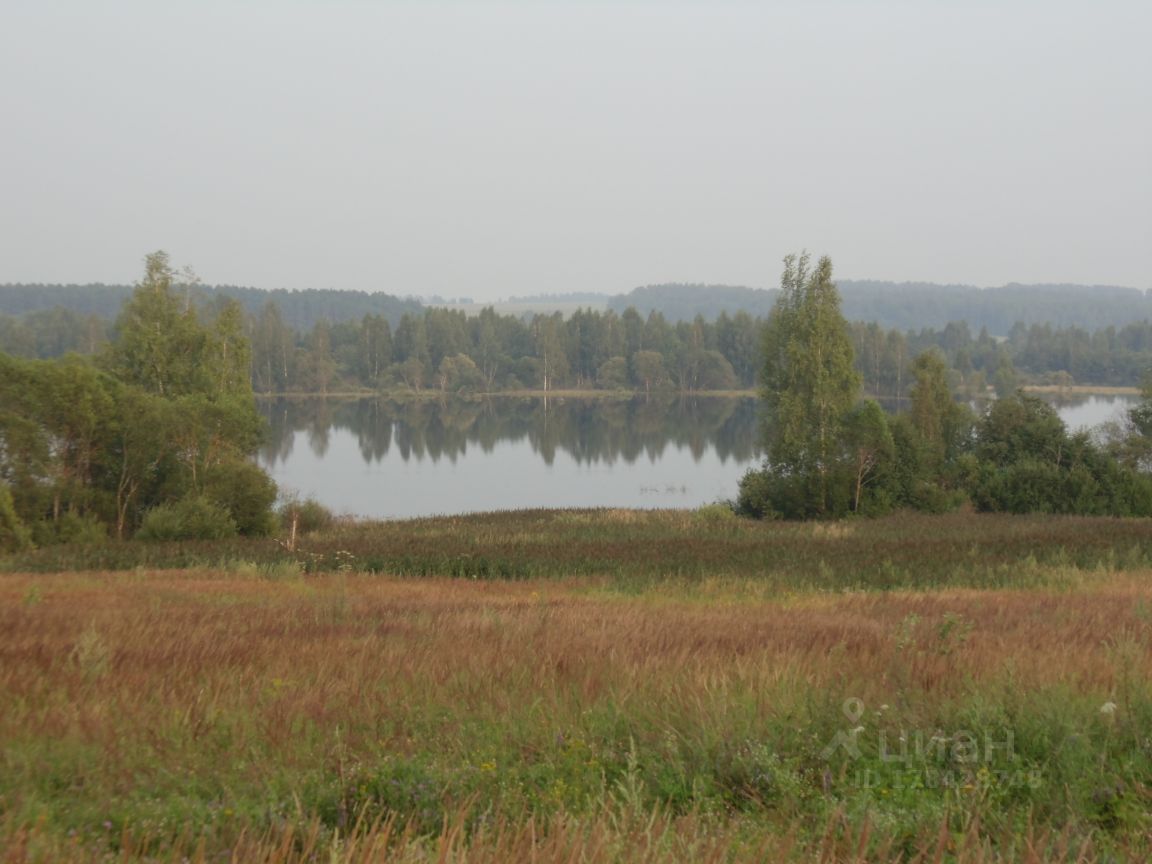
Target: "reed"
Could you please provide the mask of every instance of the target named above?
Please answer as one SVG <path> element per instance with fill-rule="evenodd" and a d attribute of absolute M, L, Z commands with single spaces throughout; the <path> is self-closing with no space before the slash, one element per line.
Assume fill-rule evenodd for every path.
<path fill-rule="evenodd" d="M 421 578 L 446 576 L 480 580 L 595 578 L 635 591 L 649 584 L 664 586 L 670 577 L 694 582 L 716 578 L 757 580 L 773 592 L 1018 587 L 1059 584 L 1084 572 L 1152 566 L 1152 527 L 1147 520 L 956 513 L 944 515 L 898 514 L 887 518 L 836 523 L 767 523 L 722 516 L 722 509 L 714 506 L 694 510 L 630 511 L 608 510 L 517 511 L 382 522 L 341 521 L 327 529 L 302 536 L 292 552 L 273 539 L 191 543 L 131 543 L 53 547 L 0 560 L 0 571 L 36 571 L 227 568 L 246 562 L 263 567 L 289 562 L 311 574 L 343 569 Z"/>

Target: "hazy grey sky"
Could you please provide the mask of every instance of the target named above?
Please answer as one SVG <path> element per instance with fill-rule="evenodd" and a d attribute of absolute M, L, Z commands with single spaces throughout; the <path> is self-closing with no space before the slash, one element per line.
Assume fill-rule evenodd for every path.
<path fill-rule="evenodd" d="M 833 256 L 839 277 L 974 283 L 1061 281 L 1152 286 L 1152 4 L 1145 2 L 954 2 L 910 0 L 783 2 L 388 2 L 249 0 L 225 2 L 0 0 L 0 281 L 134 282 L 145 253 L 162 247 L 208 282 L 275 287 L 331 287 L 494 299 L 514 294 L 587 290 L 613 292 L 663 280 L 775 285 L 784 253 L 804 247 Z"/>

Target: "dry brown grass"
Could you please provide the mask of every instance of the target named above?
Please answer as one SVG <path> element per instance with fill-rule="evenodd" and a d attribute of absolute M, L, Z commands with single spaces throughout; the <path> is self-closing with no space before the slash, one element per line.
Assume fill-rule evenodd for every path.
<path fill-rule="evenodd" d="M 330 710 L 361 695 L 366 684 L 438 684 L 466 690 L 480 681 L 494 693 L 578 690 L 592 696 L 608 686 L 623 694 L 644 686 L 680 686 L 690 680 L 749 678 L 768 682 L 790 674 L 818 683 L 852 677 L 876 684 L 897 661 L 913 656 L 915 677 L 924 692 L 946 692 L 958 684 L 958 670 L 977 681 L 1000 678 L 1010 656 L 1020 677 L 1037 687 L 1059 683 L 1104 693 L 1115 686 L 1112 642 L 1145 629 L 1150 573 L 1128 574 L 1070 591 L 954 591 L 813 595 L 783 604 L 765 600 L 709 603 L 650 594 L 630 599 L 592 594 L 554 582 L 514 583 L 337 576 L 283 583 L 166 573 L 149 575 L 7 576 L 0 579 L 0 683 L 8 697 L 32 697 L 50 686 L 73 696 L 89 684 L 77 655 L 87 634 L 94 634 L 107 661 L 100 696 L 134 702 L 140 693 L 181 705 L 204 688 L 242 693 L 275 680 L 307 684 L 273 700 L 299 710 L 322 702 Z M 932 649 L 932 635 L 950 615 L 965 621 L 967 637 L 949 651 L 901 652 L 894 635 L 914 615 L 919 642 Z M 54 723 L 58 716 L 50 710 L 41 719 Z"/>
<path fill-rule="evenodd" d="M 1068 590 L 824 594 L 772 600 L 723 584 L 684 595 L 611 595 L 591 583 L 398 580 L 347 574 L 278 582 L 207 572 L 0 576 L 0 739 L 9 780 L 0 790 L 10 861 L 47 860 L 69 854 L 62 832 L 98 821 L 101 803 L 175 794 L 189 786 L 219 804 L 212 827 L 158 820 L 117 826 L 127 846 L 147 834 L 197 861 L 227 847 L 241 860 L 300 861 L 333 838 L 312 826 L 310 806 L 296 798 L 296 814 L 227 813 L 237 787 L 272 790 L 284 800 L 293 778 L 321 776 L 348 787 L 374 763 L 429 754 L 447 765 L 540 761 L 556 739 L 591 735 L 590 716 L 672 737 L 687 743 L 788 725 L 816 694 L 835 708 L 846 695 L 905 706 L 905 717 L 932 722 L 954 702 L 978 692 L 1023 704 L 1036 692 L 1053 691 L 1122 702 L 1127 687 L 1147 687 L 1152 667 L 1148 615 L 1152 572 L 1100 575 Z M 787 807 L 765 821 L 697 815 L 572 815 L 561 805 L 553 815 L 501 816 L 478 833 L 450 822 L 434 840 L 405 836 L 397 821 L 354 829 L 349 813 L 333 861 L 373 860 L 385 845 L 403 860 L 702 861 L 760 855 L 759 860 L 851 861 L 856 843 L 875 861 L 892 841 L 875 834 L 861 843 L 858 824 L 816 843 L 792 835 Z M 1095 861 L 1083 835 L 1068 839 L 1049 827 L 1037 829 L 1034 853 L 1019 845 L 1012 860 Z M 996 861 L 1009 848 L 978 832 L 944 844 L 965 861 Z M 85 801 L 73 818 L 49 796 Z M 52 824 L 35 828 L 36 817 L 50 810 Z M 919 848 L 936 849 L 935 836 L 924 836 Z"/>

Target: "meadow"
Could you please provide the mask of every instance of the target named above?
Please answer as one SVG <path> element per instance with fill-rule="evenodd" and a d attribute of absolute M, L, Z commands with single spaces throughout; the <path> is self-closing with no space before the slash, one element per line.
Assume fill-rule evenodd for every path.
<path fill-rule="evenodd" d="M 5 861 L 796 861 L 1146 861 L 1152 852 L 1152 526 L 1138 520 L 950 515 L 820 524 L 752 523 L 708 507 L 697 511 L 540 511 L 378 523 L 341 523 L 303 538 L 294 552 L 271 540 L 214 544 L 125 544 L 43 551 L 2 561 L 0 577 L 0 837 Z"/>

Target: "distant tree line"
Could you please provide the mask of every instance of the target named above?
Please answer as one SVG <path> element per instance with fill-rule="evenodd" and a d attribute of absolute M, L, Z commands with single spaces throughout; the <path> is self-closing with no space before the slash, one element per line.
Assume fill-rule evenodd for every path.
<path fill-rule="evenodd" d="M 404 315 L 395 329 L 381 316 L 367 316 L 359 322 L 330 325 L 322 321 L 302 337 L 284 323 L 274 305 L 268 305 L 252 324 L 253 382 L 260 392 L 304 391 L 322 393 L 349 386 L 453 393 L 527 389 L 548 391 L 560 389 L 652 390 L 728 390 L 753 387 L 758 363 L 758 321 L 745 314 L 671 325 L 659 313 L 643 318 L 633 309 L 621 314 L 580 309 L 566 318 L 559 313 L 525 318 L 498 314 L 489 308 L 470 318 L 461 311 L 429 308 L 417 315 Z"/>
<path fill-rule="evenodd" d="M 177 274 L 183 280 L 178 288 L 181 298 L 202 307 L 211 307 L 222 298 L 234 301 L 250 316 L 256 316 L 268 301 L 275 302 L 285 323 L 295 330 L 306 332 L 321 320 L 333 323 L 359 320 L 366 315 L 383 316 L 395 325 L 404 313 L 419 313 L 423 307 L 418 300 L 401 298 L 390 294 L 345 290 L 306 289 L 302 290 L 272 289 L 268 290 L 227 285 L 207 286 L 188 278 L 188 274 Z M 135 286 L 94 284 L 74 285 L 0 284 L 0 322 L 7 316 L 13 317 L 35 313 L 47 313 L 59 307 L 77 314 L 82 321 L 95 317 L 110 323 L 116 319 L 124 302 L 135 292 Z"/>
<path fill-rule="evenodd" d="M 1089 331 L 1125 326 L 1152 318 L 1152 292 L 1123 287 L 1056 284 L 1008 285 L 983 290 L 972 286 L 868 281 L 839 281 L 843 313 L 849 321 L 870 322 L 903 332 L 943 328 L 951 322 L 965 321 L 974 332 L 985 330 L 994 337 L 1006 337 L 1014 326 L 1050 325 L 1055 328 L 1082 328 Z M 742 311 L 755 318 L 768 318 L 780 290 L 721 285 L 672 283 L 639 287 L 625 294 L 607 295 L 588 292 L 512 297 L 509 302 L 578 303 L 619 314 L 633 307 L 644 317 L 658 311 L 671 325 L 700 318 L 711 321 L 726 313 L 731 317 Z M 366 315 L 384 316 L 394 328 L 403 314 L 419 314 L 422 307 L 418 300 L 380 292 L 337 290 L 264 290 L 247 287 L 191 284 L 182 287 L 196 302 L 210 303 L 221 295 L 237 301 L 249 315 L 256 316 L 268 300 L 276 301 L 283 321 L 294 330 L 306 332 L 322 319 L 332 324 L 359 321 Z M 84 285 L 0 284 L 0 315 L 16 316 L 63 307 L 83 315 L 114 320 L 122 303 L 133 292 L 133 286 L 93 284 Z"/>
<path fill-rule="evenodd" d="M 243 327 L 251 342 L 251 380 L 257 392 L 331 392 L 348 389 L 429 391 L 476 393 L 513 389 L 577 389 L 688 391 L 747 389 L 754 387 L 762 360 L 759 333 L 765 321 L 741 312 L 672 323 L 659 312 L 580 310 L 567 317 L 556 314 L 518 317 L 486 309 L 471 318 L 461 311 L 428 307 L 392 318 L 370 313 L 358 319 L 333 323 L 323 316 L 303 332 L 284 317 L 278 300 L 267 297 L 254 315 L 242 309 Z M 1138 385 L 1152 364 L 1152 322 L 1147 320 L 1093 331 L 1078 326 L 1014 325 L 1005 337 L 992 337 L 986 328 L 975 334 L 966 322 L 952 322 L 939 329 L 901 331 L 870 323 L 850 324 L 855 366 L 866 392 L 883 399 L 906 399 L 911 385 L 913 357 L 935 348 L 948 366 L 948 383 L 954 391 L 978 398 L 990 388 L 1008 396 L 1022 383 Z M 115 333 L 115 325 L 92 314 L 56 307 L 15 317 L 0 315 L 0 350 L 22 357 L 49 359 L 69 353 L 97 354 Z M 210 316 L 227 300 L 221 293 L 189 303 Z"/>
<path fill-rule="evenodd" d="M 1145 401 L 1103 442 L 1086 432 L 1070 434 L 1051 405 L 1019 392 L 1003 394 L 980 414 L 955 399 L 950 374 L 941 345 L 924 345 L 911 338 L 906 347 L 917 352 L 912 361 L 908 411 L 896 416 L 887 415 L 874 399 L 864 398 L 854 344 L 868 328 L 852 330 L 844 319 L 827 257 L 811 268 L 807 256 L 788 258 L 778 299 L 764 329 L 761 377 L 765 422 L 763 467 L 749 472 L 742 481 L 736 508 L 747 516 L 789 518 L 836 518 L 850 513 L 877 514 L 900 508 L 941 511 L 968 503 L 979 511 L 1129 516 L 1152 516 L 1152 476 L 1148 472 L 1152 438 L 1152 389 L 1145 389 Z M 952 327 L 949 339 L 933 339 L 953 353 L 970 352 L 987 367 L 993 361 L 994 341 L 965 338 L 963 327 Z M 1048 348 L 1053 330 L 1021 327 L 1016 335 L 1024 351 L 1040 342 Z M 887 338 L 876 328 L 876 354 L 883 351 Z"/>

